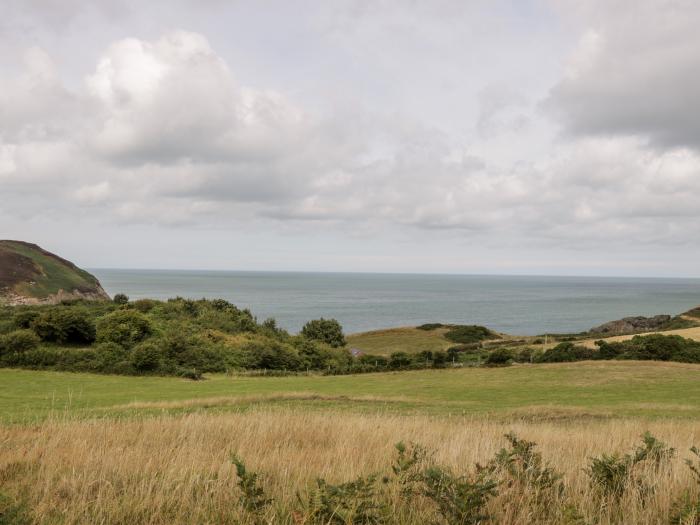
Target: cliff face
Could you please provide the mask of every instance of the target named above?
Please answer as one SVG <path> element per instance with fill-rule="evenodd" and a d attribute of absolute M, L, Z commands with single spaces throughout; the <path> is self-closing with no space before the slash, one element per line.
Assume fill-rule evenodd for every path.
<path fill-rule="evenodd" d="M 70 299 L 110 300 L 108 295 L 94 276 L 70 262 L 33 244 L 19 241 L 0 240 L 0 304 L 16 305 L 23 304 L 51 304 Z"/>

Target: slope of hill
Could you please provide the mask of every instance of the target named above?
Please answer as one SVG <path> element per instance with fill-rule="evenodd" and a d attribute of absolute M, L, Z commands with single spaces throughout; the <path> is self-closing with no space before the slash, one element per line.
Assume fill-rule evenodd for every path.
<path fill-rule="evenodd" d="M 52 304 L 65 299 L 80 298 L 95 300 L 108 300 L 109 297 L 95 277 L 86 271 L 79 268 L 72 263 L 33 244 L 20 241 L 0 240 L 0 304 L 16 305 L 21 304 Z"/>

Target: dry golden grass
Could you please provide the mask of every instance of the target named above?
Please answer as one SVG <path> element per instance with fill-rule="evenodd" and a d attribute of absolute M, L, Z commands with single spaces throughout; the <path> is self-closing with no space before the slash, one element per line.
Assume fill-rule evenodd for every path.
<path fill-rule="evenodd" d="M 523 438 L 537 442 L 545 460 L 564 474 L 566 500 L 578 509 L 586 523 L 623 523 L 645 525 L 668 523 L 671 506 L 692 485 L 688 469 L 681 463 L 692 443 L 700 445 L 700 425 L 694 420 L 589 419 L 577 414 L 554 414 L 559 421 L 530 421 L 520 418 L 509 422 L 459 417 L 288 411 L 258 409 L 245 413 L 195 414 L 136 420 L 50 420 L 34 426 L 0 426 L 0 484 L 7 493 L 24 498 L 36 523 L 115 524 L 166 524 L 245 523 L 237 504 L 236 476 L 229 457 L 233 451 L 246 461 L 249 469 L 262 473 L 265 486 L 276 501 L 277 518 L 268 515 L 269 523 L 294 523 L 287 510 L 295 504 L 295 494 L 319 476 L 336 482 L 375 472 L 389 474 L 396 441 L 418 442 L 436 451 L 436 461 L 464 472 L 478 462 L 486 462 L 505 442 L 502 435 L 511 429 Z M 604 508 L 593 496 L 583 469 L 590 457 L 605 452 L 627 452 L 638 443 L 640 434 L 647 430 L 680 451 L 677 457 L 657 472 L 648 472 L 647 481 L 656 487 L 653 495 L 644 506 L 634 493 L 624 497 L 619 514 Z M 562 523 L 563 501 L 551 502 L 557 511 L 545 521 L 536 518 L 524 501 L 504 491 L 489 503 L 489 511 L 501 524 Z M 418 499 L 408 512 L 396 510 L 394 523 L 424 524 L 434 517 L 428 504 Z"/>

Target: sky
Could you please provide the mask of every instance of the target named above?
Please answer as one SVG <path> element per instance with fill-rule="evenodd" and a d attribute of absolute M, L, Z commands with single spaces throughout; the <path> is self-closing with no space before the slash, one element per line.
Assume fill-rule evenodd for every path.
<path fill-rule="evenodd" d="M 3 0 L 0 21 L 0 238 L 28 240 L 88 268 L 138 268 L 700 277 L 700 42 L 700 3 L 694 0 L 256 0 Z"/>

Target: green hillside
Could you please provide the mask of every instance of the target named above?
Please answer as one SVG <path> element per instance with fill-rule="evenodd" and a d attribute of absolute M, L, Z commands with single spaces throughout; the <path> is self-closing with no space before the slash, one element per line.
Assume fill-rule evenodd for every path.
<path fill-rule="evenodd" d="M 94 276 L 70 262 L 33 244 L 20 241 L 0 240 L 0 302 L 12 304 L 28 304 L 40 302 L 54 302 L 64 297 L 76 296 L 92 299 L 109 299 L 98 281 Z"/>

